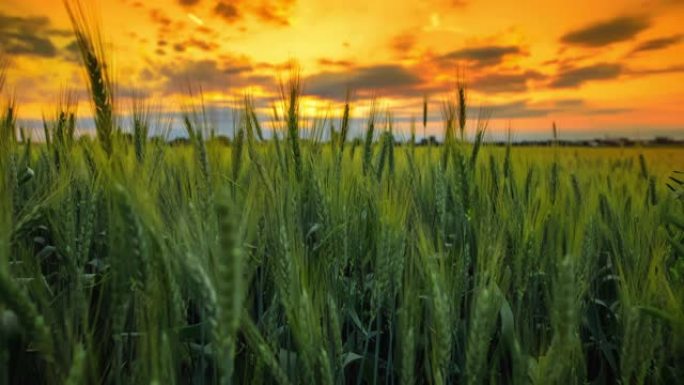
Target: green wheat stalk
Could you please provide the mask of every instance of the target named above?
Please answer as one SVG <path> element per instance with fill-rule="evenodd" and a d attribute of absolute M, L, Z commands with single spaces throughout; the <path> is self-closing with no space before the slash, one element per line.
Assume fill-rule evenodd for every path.
<path fill-rule="evenodd" d="M 111 156 L 113 149 L 113 136 L 115 131 L 113 89 L 103 42 L 97 25 L 97 21 L 88 16 L 80 0 L 63 0 L 69 16 L 86 72 L 90 91 L 95 111 L 95 123 L 98 140 L 107 155 Z"/>

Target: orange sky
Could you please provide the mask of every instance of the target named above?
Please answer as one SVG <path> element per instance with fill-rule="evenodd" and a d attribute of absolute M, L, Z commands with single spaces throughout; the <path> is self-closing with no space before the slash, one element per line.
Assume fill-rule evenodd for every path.
<path fill-rule="evenodd" d="M 443 0 L 388 1 L 244 0 L 94 0 L 112 59 L 121 107 L 130 104 L 126 99 L 135 92 L 162 104 L 167 111 L 179 111 L 189 82 L 203 87 L 206 103 L 221 109 L 247 90 L 257 96 L 263 109 L 277 94 L 278 77 L 287 76 L 287 63 L 294 58 L 299 64 L 307 97 L 304 112 L 336 114 L 348 86 L 354 90 L 354 111 L 359 119 L 367 109 L 369 95 L 376 95 L 382 108 L 391 108 L 399 126 L 421 112 L 422 95 L 430 95 L 432 131 L 439 130 L 439 103 L 450 93 L 460 68 L 469 84 L 473 118 L 479 105 L 492 110 L 491 128 L 496 134 L 510 125 L 519 135 L 550 133 L 551 122 L 555 120 L 563 133 L 589 136 L 624 135 L 647 137 L 659 134 L 684 135 L 684 15 L 684 0 L 541 1 Z M 0 5 L 0 48 L 12 58 L 5 93 L 14 93 L 23 118 L 34 118 L 53 113 L 64 89 L 83 90 L 84 82 L 62 0 L 1 0 Z M 85 96 L 81 96 L 80 114 L 90 114 Z"/>

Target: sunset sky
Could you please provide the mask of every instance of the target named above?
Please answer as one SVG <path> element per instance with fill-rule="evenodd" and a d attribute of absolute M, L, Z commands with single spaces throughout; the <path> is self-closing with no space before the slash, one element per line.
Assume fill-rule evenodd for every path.
<path fill-rule="evenodd" d="M 684 136 L 684 0 L 583 0 L 571 1 L 417 0 L 413 1 L 365 0 L 329 1 L 301 0 L 138 0 L 94 1 L 119 92 L 118 103 L 123 112 L 134 93 L 162 106 L 168 112 L 180 111 L 187 98 L 188 83 L 202 87 L 206 105 L 226 114 L 238 96 L 249 91 L 265 113 L 278 93 L 278 78 L 287 78 L 289 62 L 297 60 L 307 97 L 303 107 L 304 114 L 337 114 L 349 86 L 353 91 L 353 112 L 358 119 L 367 111 L 371 95 L 377 96 L 379 107 L 391 109 L 399 127 L 405 127 L 412 116 L 420 116 L 423 94 L 430 96 L 430 132 L 441 131 L 439 103 L 451 93 L 459 73 L 467 80 L 473 119 L 481 105 L 491 111 L 490 129 L 495 137 L 510 126 L 519 137 L 549 135 L 554 120 L 564 135 L 598 137 L 625 135 L 637 137 Z M 0 5 L 0 47 L 11 59 L 4 96 L 15 95 L 22 118 L 31 119 L 54 113 L 63 90 L 74 90 L 81 100 L 80 115 L 91 114 L 83 89 L 85 81 L 62 0 L 1 0 Z"/>

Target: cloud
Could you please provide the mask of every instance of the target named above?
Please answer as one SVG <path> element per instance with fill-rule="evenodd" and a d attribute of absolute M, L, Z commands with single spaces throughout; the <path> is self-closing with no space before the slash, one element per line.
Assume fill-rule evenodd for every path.
<path fill-rule="evenodd" d="M 437 9 L 441 9 L 446 8 L 446 9 L 453 8 L 460 8 L 468 6 L 471 0 L 430 0 L 426 3 L 428 3 Z"/>
<path fill-rule="evenodd" d="M 590 66 L 584 67 L 566 69 L 561 71 L 550 84 L 550 87 L 555 88 L 575 88 L 580 86 L 586 82 L 596 80 L 606 80 L 618 78 L 623 72 L 623 67 L 618 64 L 601 63 Z"/>
<path fill-rule="evenodd" d="M 588 105 L 586 101 L 582 99 L 559 99 L 552 102 L 557 112 L 573 112 L 585 115 L 604 115 L 617 114 L 632 111 L 628 108 L 616 108 L 594 107 Z"/>
<path fill-rule="evenodd" d="M 157 23 L 158 24 L 162 27 L 168 27 L 172 24 L 172 20 L 169 16 L 159 9 L 152 9 L 149 11 L 149 15 L 153 22 Z"/>
<path fill-rule="evenodd" d="M 348 68 L 353 66 L 353 62 L 348 60 L 338 60 L 327 58 L 321 58 L 317 60 L 317 61 L 319 65 L 327 67 L 341 67 Z"/>
<path fill-rule="evenodd" d="M 257 8 L 255 12 L 258 18 L 265 22 L 285 26 L 289 25 L 289 21 L 286 14 L 283 10 L 273 6 L 266 4 Z M 286 3 L 285 1 L 280 3 Z"/>
<path fill-rule="evenodd" d="M 497 73 L 484 75 L 477 78 L 471 83 L 472 88 L 477 91 L 485 93 L 525 92 L 528 88 L 528 82 L 531 80 L 536 80 L 545 79 L 544 75 L 536 71 L 527 71 L 522 73 L 504 74 Z"/>
<path fill-rule="evenodd" d="M 219 1 L 213 9 L 214 14 L 231 23 L 240 20 L 240 15 L 237 8 L 234 4 L 228 3 L 229 2 Z"/>
<path fill-rule="evenodd" d="M 344 96 L 348 87 L 356 91 L 375 91 L 388 90 L 405 92 L 409 89 L 421 84 L 421 79 L 416 75 L 407 69 L 397 65 L 380 65 L 376 66 L 364 67 L 349 70 L 344 72 L 323 72 L 309 77 L 304 80 L 305 93 L 328 98 L 338 98 Z"/>
<path fill-rule="evenodd" d="M 505 119 L 524 118 L 541 117 L 549 115 L 551 113 L 556 111 L 556 108 L 544 107 L 538 107 L 530 106 L 526 100 L 520 100 L 507 103 L 486 105 L 482 106 L 485 109 L 492 112 L 492 117 L 496 119 Z"/>
<path fill-rule="evenodd" d="M 654 75 L 676 73 L 680 73 L 684 72 L 684 65 L 675 65 L 671 66 L 658 68 L 638 69 L 631 69 L 625 72 L 627 75 L 642 76 Z"/>
<path fill-rule="evenodd" d="M 616 79 L 622 77 L 636 78 L 641 77 L 655 75 L 677 73 L 684 73 L 684 65 L 676 65 L 657 68 L 634 68 L 612 63 L 602 63 L 584 67 L 573 67 L 561 70 L 548 85 L 552 88 L 577 88 L 589 81 L 608 80 Z"/>
<path fill-rule="evenodd" d="M 220 47 L 217 43 L 206 40 L 191 38 L 181 42 L 173 44 L 173 49 L 177 52 L 184 52 L 190 48 L 194 48 L 206 52 L 211 52 L 216 50 Z M 158 42 L 158 46 L 163 47 L 163 45 Z"/>
<path fill-rule="evenodd" d="M 505 56 L 519 54 L 523 53 L 519 46 L 482 46 L 480 47 L 472 47 L 450 52 L 440 57 L 441 60 L 463 60 L 468 61 L 480 66 L 490 66 L 500 64 Z"/>
<path fill-rule="evenodd" d="M 582 114 L 587 115 L 612 115 L 624 113 L 633 111 L 633 108 L 586 108 L 581 111 Z"/>
<path fill-rule="evenodd" d="M 63 47 L 63 56 L 65 60 L 76 63 L 80 63 L 81 58 L 80 49 L 78 43 L 76 39 L 72 39 L 67 45 Z"/>
<path fill-rule="evenodd" d="M 393 37 L 390 43 L 392 49 L 396 52 L 402 55 L 405 55 L 409 52 L 416 46 L 417 40 L 415 32 L 411 31 Z"/>
<path fill-rule="evenodd" d="M 274 84 L 273 78 L 265 76 L 257 76 L 252 74 L 253 67 L 246 58 L 233 58 L 232 61 L 221 62 L 214 60 L 183 61 L 179 63 L 171 63 L 163 65 L 159 68 L 159 73 L 163 79 L 163 91 L 172 94 L 182 92 L 190 84 L 196 84 L 206 91 L 226 91 L 233 87 L 254 86 L 268 86 Z M 154 73 L 148 72 L 141 75 L 145 77 L 153 77 Z"/>
<path fill-rule="evenodd" d="M 263 22 L 283 26 L 289 25 L 289 17 L 291 9 L 294 4 L 294 0 L 263 0 L 259 2 L 243 0 L 220 0 L 213 6 L 213 11 L 215 15 L 232 24 L 239 22 L 249 15 L 254 17 Z"/>
<path fill-rule="evenodd" d="M 115 93 L 117 98 L 128 99 L 144 99 L 149 98 L 152 93 L 149 89 L 138 86 L 128 86 L 117 84 Z M 85 98 L 89 97 L 87 94 Z"/>
<path fill-rule="evenodd" d="M 653 39 L 645 41 L 636 46 L 632 53 L 658 50 L 666 48 L 681 42 L 684 35 L 679 34 L 671 36 Z"/>
<path fill-rule="evenodd" d="M 569 32 L 561 37 L 562 42 L 568 44 L 590 47 L 599 47 L 631 39 L 650 26 L 650 22 L 646 17 L 640 16 L 623 16 L 595 23 L 574 31 Z"/>
<path fill-rule="evenodd" d="M 563 108 L 580 107 L 585 105 L 585 101 L 582 99 L 560 99 L 553 102 L 556 107 Z"/>
<path fill-rule="evenodd" d="M 33 56 L 50 58 L 58 56 L 58 51 L 52 38 L 59 37 L 71 36 L 69 31 L 50 28 L 51 21 L 46 17 L 25 17 L 11 16 L 0 12 L 0 49 L 9 54 Z"/>
<path fill-rule="evenodd" d="M 573 113 L 585 115 L 611 115 L 632 111 L 627 108 L 612 108 L 594 107 L 586 105 L 584 101 L 580 99 L 561 99 L 561 100 L 542 102 L 544 103 L 531 103 L 527 100 L 519 100 L 507 103 L 484 105 L 483 108 L 492 112 L 492 118 L 497 119 L 507 119 L 530 118 L 544 117 L 554 114 Z"/>

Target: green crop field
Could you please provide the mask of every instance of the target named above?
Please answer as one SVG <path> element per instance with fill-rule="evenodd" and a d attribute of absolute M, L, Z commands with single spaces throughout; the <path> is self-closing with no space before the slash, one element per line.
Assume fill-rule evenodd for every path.
<path fill-rule="evenodd" d="M 140 104 L 131 123 L 117 118 L 112 89 L 98 44 L 77 11 L 72 14 L 95 111 L 96 137 L 78 136 L 73 111 L 65 102 L 56 118 L 45 121 L 45 140 L 35 144 L 17 124 L 13 104 L 2 113 L 0 133 L 0 384 L 539 384 L 684 384 L 684 174 L 684 148 L 644 148 L 500 147 L 484 143 L 484 123 L 462 141 L 466 120 L 465 97 L 444 104 L 444 144 L 417 147 L 414 135 L 402 143 L 384 115 L 370 114 L 361 140 L 351 141 L 348 109 L 334 126 L 315 124 L 299 115 L 300 88 L 295 76 L 283 90 L 283 114 L 274 120 L 278 134 L 269 139 L 249 97 L 232 130 L 236 133 L 229 143 L 216 137 L 199 110 L 188 111 L 183 123 L 190 141 L 174 146 L 150 136 L 150 113 Z"/>

